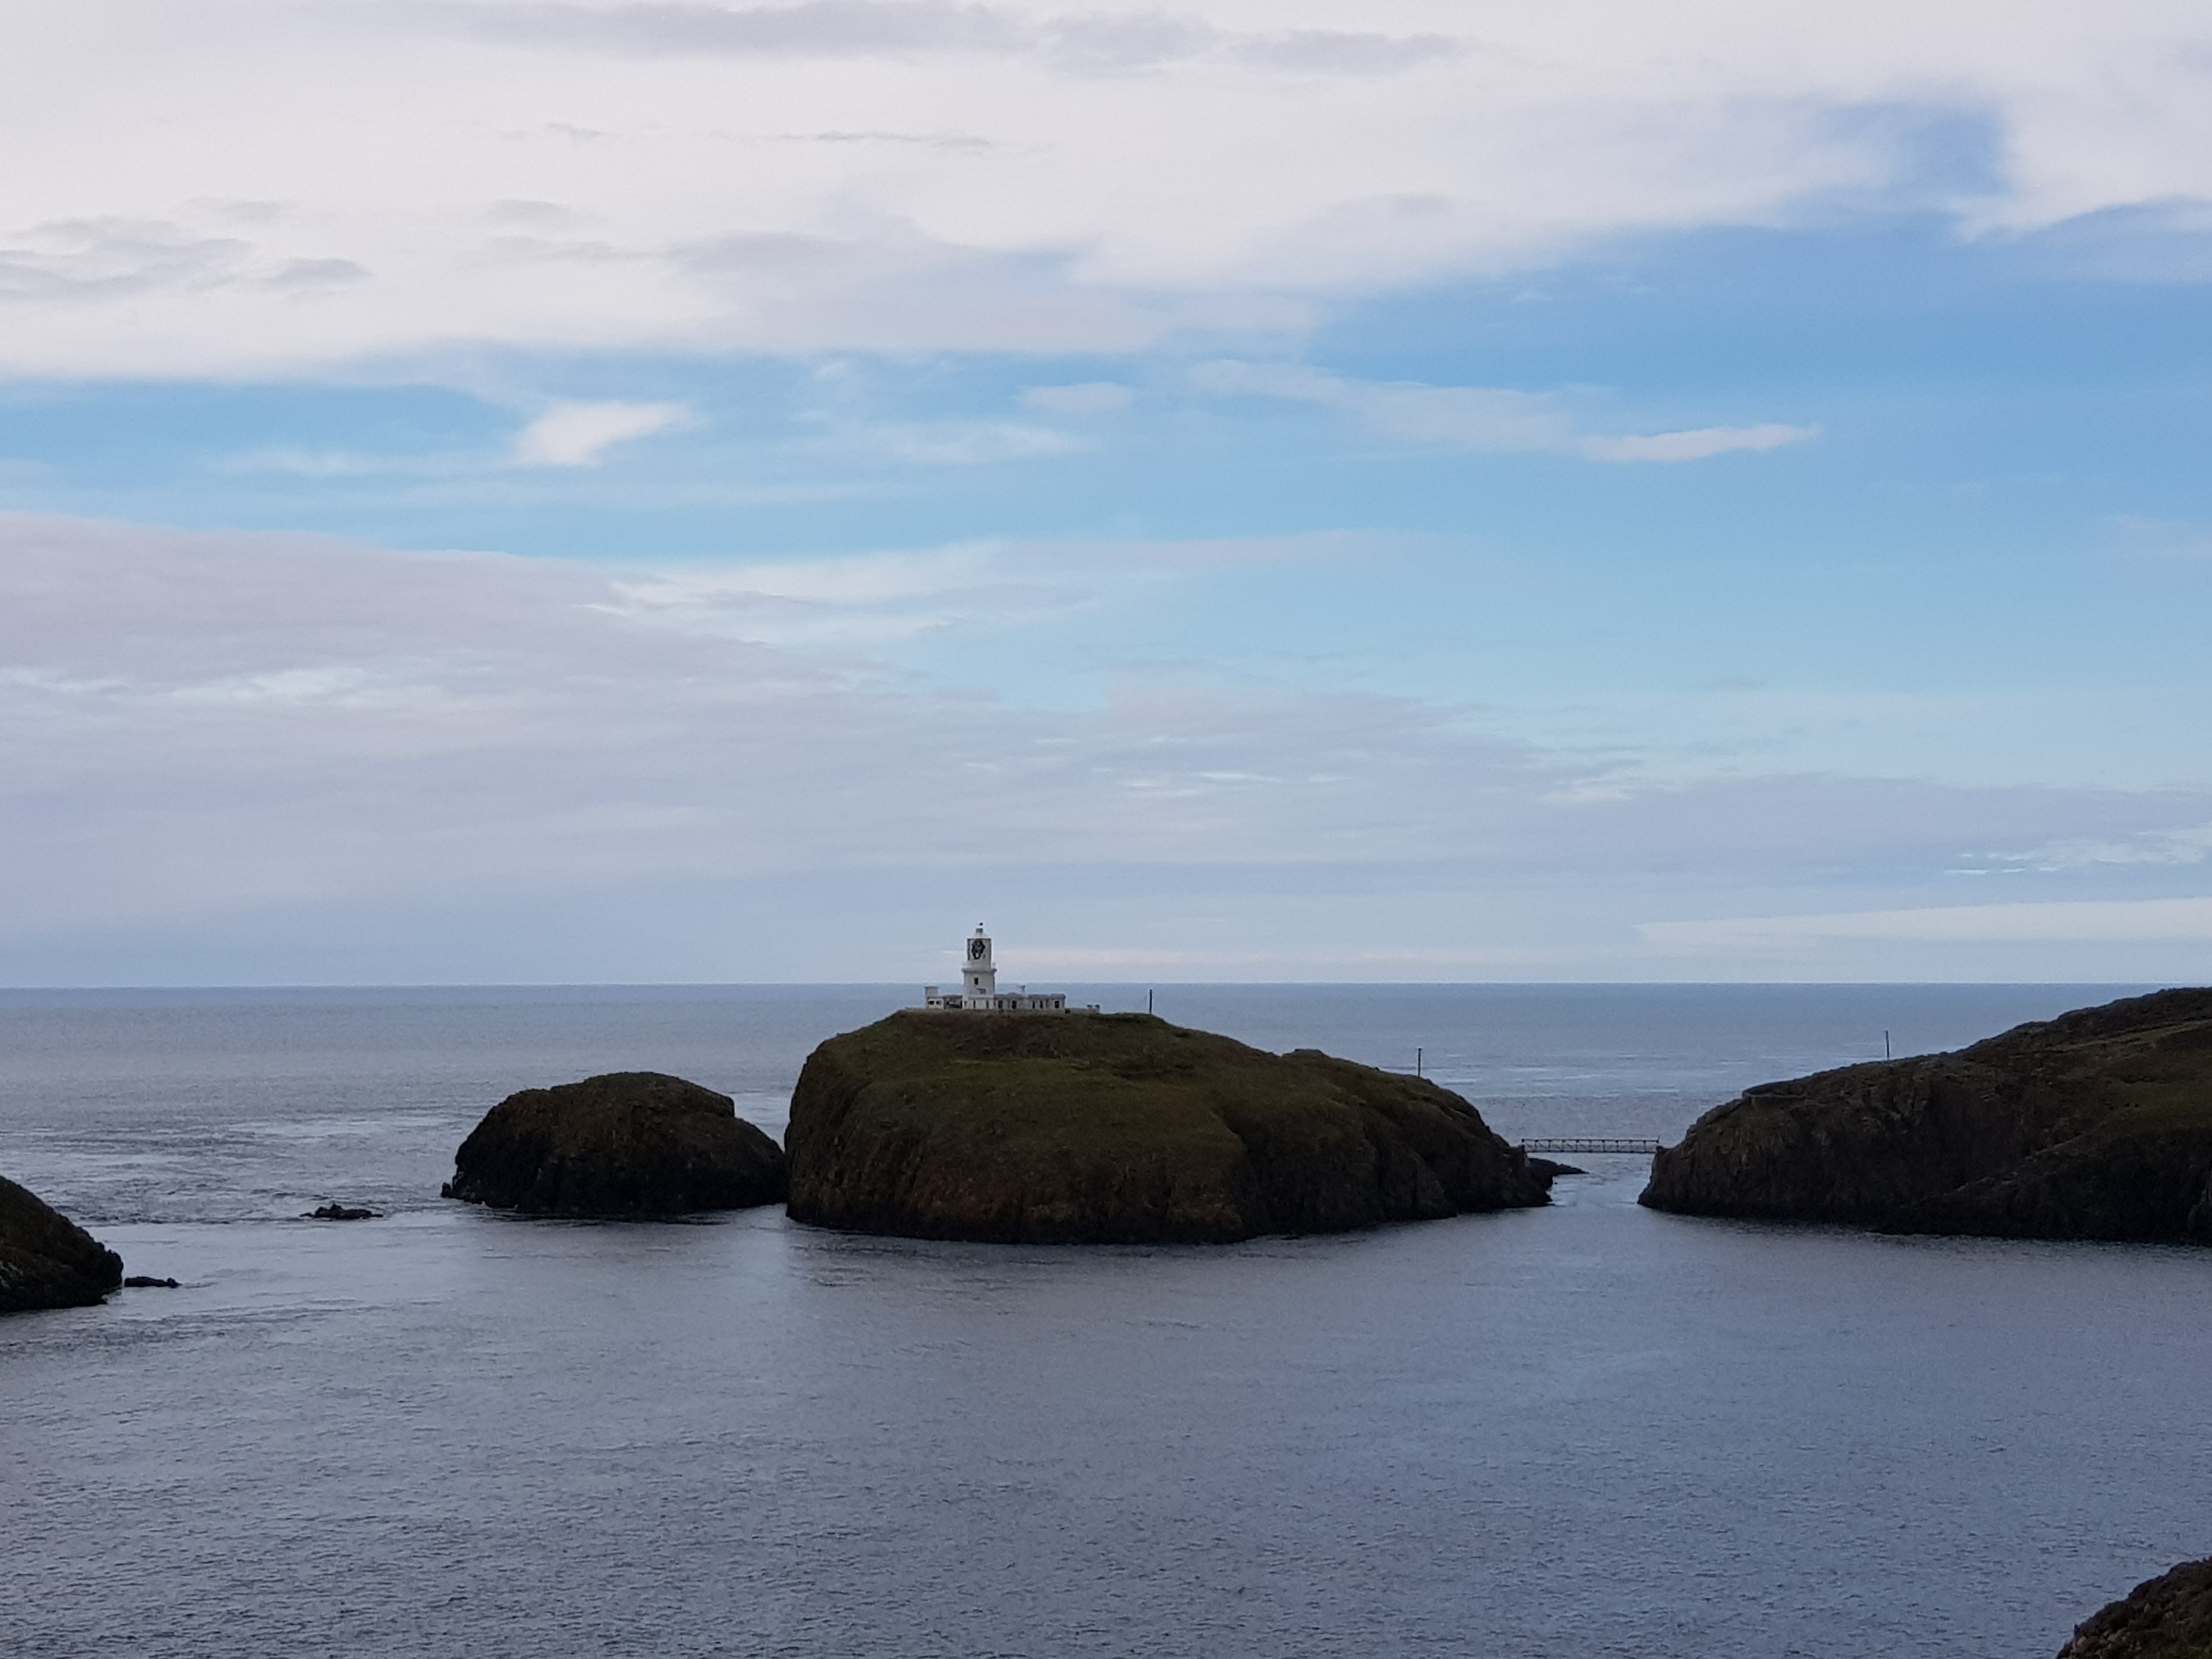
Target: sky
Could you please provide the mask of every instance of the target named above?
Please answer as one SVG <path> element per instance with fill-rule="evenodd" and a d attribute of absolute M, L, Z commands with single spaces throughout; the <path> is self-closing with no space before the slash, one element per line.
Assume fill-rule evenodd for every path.
<path fill-rule="evenodd" d="M 14 0 L 0 94 L 0 985 L 720 982 L 950 979 L 961 934 L 987 921 L 1010 981 L 2197 981 L 2212 963 L 2212 11 L 2164 0 L 1867 0 L 1846 9 L 1705 0 L 1103 4 L 899 0 Z"/>

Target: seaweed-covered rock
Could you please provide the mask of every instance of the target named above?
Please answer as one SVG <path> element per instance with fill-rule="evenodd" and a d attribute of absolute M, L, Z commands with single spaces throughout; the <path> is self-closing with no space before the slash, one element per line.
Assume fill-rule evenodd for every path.
<path fill-rule="evenodd" d="M 2057 1659 L 2212 1659 L 2212 1559 L 2187 1562 L 2137 1586 L 2128 1596 L 2108 1605 L 2079 1626 Z"/>
<path fill-rule="evenodd" d="M 1488 1129 L 1473 1106 L 1436 1085 L 1304 1050 L 1279 1056 L 1144 1015 L 1012 1015 L 906 1012 L 822 1043 L 806 1060 L 792 1101 L 790 1214 L 802 1221 L 864 1232 L 997 1242 L 1059 1243 L 1228 1242 L 1264 1234 L 1320 1232 L 1547 1202 L 1549 1177 Z"/>
<path fill-rule="evenodd" d="M 623 1073 L 513 1094 L 490 1110 L 457 1152 L 455 1176 L 441 1190 L 448 1197 L 538 1214 L 584 1216 L 644 1216 L 746 1207 L 779 1201 L 786 1194 L 786 1157 L 771 1138 L 736 1115 L 732 1098 L 675 1077 L 655 1073 Z"/>
<path fill-rule="evenodd" d="M 1686 1213 L 1863 1224 L 1902 1231 L 2033 1237 L 2212 1242 L 2212 990 L 2177 988 L 2023 1025 L 1956 1053 L 1861 1065 L 1755 1088 L 1701 1116 L 1677 1146 L 1658 1152 L 1643 1203 Z"/>
<path fill-rule="evenodd" d="M 0 1313 L 97 1304 L 122 1284 L 121 1258 L 20 1185 L 0 1177 Z"/>

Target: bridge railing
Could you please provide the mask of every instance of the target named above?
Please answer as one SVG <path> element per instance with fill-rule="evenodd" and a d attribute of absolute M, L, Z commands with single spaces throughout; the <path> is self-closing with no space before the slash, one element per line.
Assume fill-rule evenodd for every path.
<path fill-rule="evenodd" d="M 1522 1150 L 1528 1152 L 1569 1152 L 1589 1153 L 1651 1154 L 1660 1151 L 1662 1143 L 1653 1139 L 1592 1137 L 1550 1137 L 1528 1139 L 1519 1143 Z"/>

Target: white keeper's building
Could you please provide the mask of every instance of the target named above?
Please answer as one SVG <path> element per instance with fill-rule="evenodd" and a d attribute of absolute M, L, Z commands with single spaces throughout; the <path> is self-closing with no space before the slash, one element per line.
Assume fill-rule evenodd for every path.
<path fill-rule="evenodd" d="M 931 1010 L 1032 1013 L 1067 1012 L 1065 994 L 1033 994 L 1024 989 L 1006 994 L 998 991 L 992 941 L 981 922 L 965 943 L 962 986 L 956 993 L 933 985 L 924 987 L 925 1007 Z"/>

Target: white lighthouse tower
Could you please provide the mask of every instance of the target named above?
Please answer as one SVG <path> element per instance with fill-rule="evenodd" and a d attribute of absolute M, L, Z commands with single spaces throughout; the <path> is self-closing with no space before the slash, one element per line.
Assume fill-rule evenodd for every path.
<path fill-rule="evenodd" d="M 924 987 L 924 1006 L 932 1011 L 1012 1013 L 1063 1013 L 1068 1011 L 1064 993 L 1031 993 L 1024 987 L 1003 994 L 997 988 L 993 939 L 979 922 L 973 934 L 963 942 L 963 982 L 957 993 L 932 985 Z"/>
<path fill-rule="evenodd" d="M 997 1002 L 993 942 L 979 921 L 973 934 L 966 940 L 963 976 L 963 996 L 964 1006 L 969 1009 L 991 1009 Z"/>

